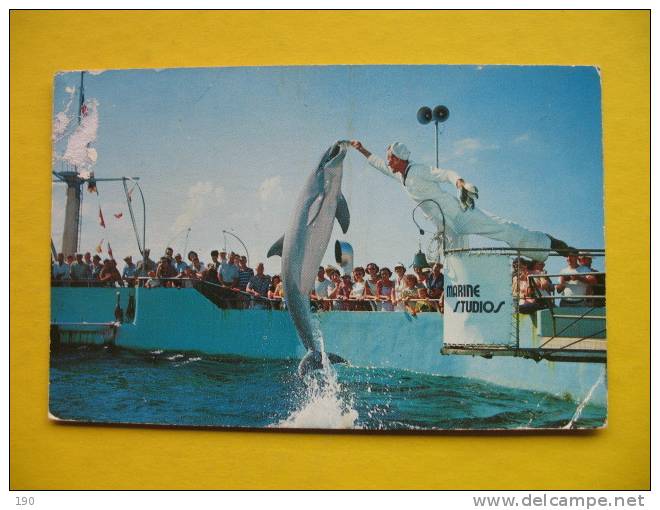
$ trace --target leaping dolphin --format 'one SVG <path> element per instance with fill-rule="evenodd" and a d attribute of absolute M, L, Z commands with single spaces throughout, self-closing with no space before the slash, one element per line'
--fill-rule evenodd
<path fill-rule="evenodd" d="M 282 282 L 288 309 L 301 342 L 308 352 L 299 364 L 298 371 L 302 377 L 310 370 L 322 367 L 322 340 L 317 320 L 311 312 L 309 298 L 318 270 L 331 236 L 336 217 L 344 233 L 348 230 L 350 217 L 347 203 L 341 191 L 341 184 L 343 169 L 343 163 L 350 141 L 339 141 L 332 145 L 325 153 L 315 171 L 309 176 L 297 200 L 291 222 L 287 231 L 268 251 L 267 256 L 278 255 L 282 256 Z M 346 362 L 341 357 L 328 353 L 328 360 L 333 363 Z"/>

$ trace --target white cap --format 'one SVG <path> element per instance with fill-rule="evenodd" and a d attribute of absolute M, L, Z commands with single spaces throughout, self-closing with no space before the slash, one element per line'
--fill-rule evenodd
<path fill-rule="evenodd" d="M 388 148 L 394 156 L 402 160 L 408 161 L 410 157 L 410 152 L 406 145 L 401 142 L 393 142 Z"/>

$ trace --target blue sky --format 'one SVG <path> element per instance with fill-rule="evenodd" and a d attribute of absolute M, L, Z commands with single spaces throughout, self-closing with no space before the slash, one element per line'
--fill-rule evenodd
<path fill-rule="evenodd" d="M 97 161 L 92 168 L 98 177 L 138 176 L 147 201 L 147 245 L 159 256 L 168 244 L 183 252 L 187 227 L 191 229 L 187 248 L 197 250 L 206 262 L 212 249 L 226 246 L 222 230 L 233 230 L 247 243 L 252 265 L 263 260 L 269 273 L 279 272 L 280 258 L 265 260 L 265 252 L 286 228 L 300 188 L 328 146 L 338 139 L 359 139 L 371 151 L 383 157 L 387 145 L 396 139 L 407 144 L 415 161 L 434 163 L 434 125 L 418 125 L 415 114 L 420 105 L 446 104 L 451 112 L 440 137 L 440 166 L 452 169 L 480 188 L 479 207 L 535 230 L 541 230 L 581 248 L 604 248 L 600 76 L 591 67 L 496 66 L 317 66 L 105 71 L 85 76 L 85 98 L 98 100 Z M 372 169 L 361 155 L 351 150 L 345 162 L 343 188 L 351 213 L 351 227 L 345 236 L 336 225 L 333 239 L 342 238 L 353 244 L 357 264 L 373 261 L 392 267 L 396 261 L 410 262 L 420 239 L 410 215 L 414 205 L 400 185 Z M 99 184 L 100 197 L 84 193 L 81 250 L 92 250 L 101 239 L 110 240 L 116 257 L 138 254 L 121 184 Z M 57 74 L 54 84 L 54 114 L 63 110 L 80 80 L 80 73 Z M 64 185 L 53 184 L 53 238 L 60 247 L 64 204 Z M 100 203 L 108 227 L 102 230 L 97 221 Z M 236 241 L 227 236 L 226 248 L 242 251 Z M 60 156 L 66 145 L 66 137 L 53 147 Z M 486 239 L 472 239 L 473 246 L 494 244 Z M 324 262 L 333 262 L 330 249 Z M 564 261 L 558 260 L 551 266 L 562 267 Z"/>

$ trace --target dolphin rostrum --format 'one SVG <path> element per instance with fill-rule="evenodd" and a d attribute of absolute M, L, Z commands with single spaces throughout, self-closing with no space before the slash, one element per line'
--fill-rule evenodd
<path fill-rule="evenodd" d="M 308 178 L 297 200 L 291 222 L 287 231 L 269 250 L 267 256 L 278 255 L 282 256 L 282 281 L 287 307 L 301 342 L 308 351 L 298 367 L 299 374 L 303 376 L 310 370 L 322 367 L 322 355 L 323 349 L 318 320 L 311 312 L 309 297 L 317 273 L 331 236 L 336 217 L 343 232 L 347 232 L 350 220 L 348 207 L 345 199 L 341 192 L 343 165 L 349 142 L 339 141 L 330 147 L 323 156 L 317 168 Z M 331 363 L 345 362 L 341 357 L 328 353 L 327 358 Z"/>

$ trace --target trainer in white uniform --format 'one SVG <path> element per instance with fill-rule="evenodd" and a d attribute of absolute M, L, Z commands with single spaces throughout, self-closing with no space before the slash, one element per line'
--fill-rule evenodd
<path fill-rule="evenodd" d="M 478 198 L 478 190 L 474 185 L 465 182 L 456 172 L 410 161 L 410 151 L 402 142 L 394 142 L 387 148 L 387 163 L 370 152 L 359 141 L 353 140 L 350 144 L 368 159 L 369 164 L 387 176 L 397 180 L 402 183 L 409 196 L 417 203 L 430 199 L 436 201 L 442 209 L 442 214 L 432 202 L 423 203 L 421 207 L 440 229 L 443 224 L 443 213 L 447 233 L 460 240 L 462 236 L 479 235 L 504 242 L 514 248 L 547 250 L 552 249 L 562 252 L 570 248 L 565 243 L 542 232 L 529 230 L 515 223 L 498 217 L 474 206 L 474 200 Z M 548 251 L 530 252 L 526 250 L 523 255 L 538 260 L 546 260 Z M 459 190 L 459 198 L 443 190 L 442 183 L 450 183 Z"/>

